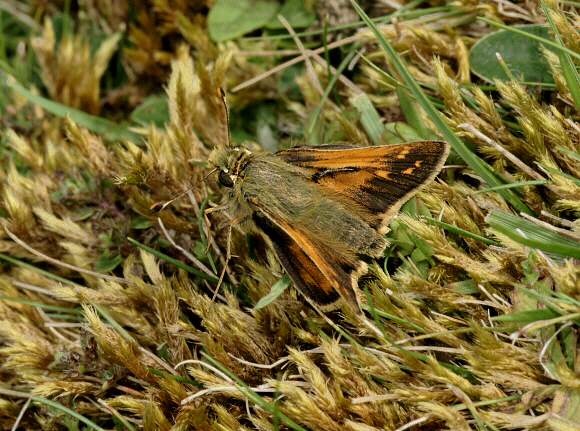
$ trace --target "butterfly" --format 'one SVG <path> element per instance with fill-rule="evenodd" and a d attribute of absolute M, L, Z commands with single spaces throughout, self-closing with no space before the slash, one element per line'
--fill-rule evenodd
<path fill-rule="evenodd" d="M 229 137 L 229 118 L 223 90 L 218 90 L 225 107 L 228 126 L 228 141 L 214 148 L 208 159 L 209 164 L 223 193 L 220 205 L 208 211 L 224 211 L 231 217 L 228 246 L 228 258 L 232 227 L 237 225 L 243 232 L 262 234 L 274 250 L 280 262 L 298 290 L 323 311 L 335 310 L 345 302 L 360 316 L 362 312 L 356 291 L 359 277 L 368 272 L 367 264 L 362 260 L 362 256 L 381 257 L 388 244 L 384 234 L 388 232 L 390 222 L 405 202 L 433 180 L 443 167 L 449 152 L 449 145 L 442 141 L 431 140 L 385 146 L 360 147 L 348 144 L 334 144 L 311 147 L 303 146 L 272 153 L 265 151 L 251 152 L 247 147 L 231 144 Z M 157 212 L 174 200 L 153 205 L 150 212 Z"/>

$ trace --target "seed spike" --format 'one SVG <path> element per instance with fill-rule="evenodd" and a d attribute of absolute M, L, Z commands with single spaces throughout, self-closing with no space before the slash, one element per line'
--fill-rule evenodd
<path fill-rule="evenodd" d="M 231 136 L 230 129 L 229 112 L 227 104 L 226 96 L 225 92 L 222 87 L 218 87 L 217 92 L 220 97 L 224 107 L 226 116 L 227 138 L 226 146 L 231 148 Z"/>

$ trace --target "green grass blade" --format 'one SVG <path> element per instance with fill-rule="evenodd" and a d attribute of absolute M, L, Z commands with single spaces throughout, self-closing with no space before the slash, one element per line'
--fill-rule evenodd
<path fill-rule="evenodd" d="M 440 227 L 450 232 L 463 236 L 468 237 L 487 244 L 492 245 L 499 246 L 502 245 L 498 242 L 484 237 L 473 233 L 463 229 L 459 228 L 456 226 L 443 222 L 431 217 L 425 217 L 427 220 L 436 226 Z"/>
<path fill-rule="evenodd" d="M 569 54 L 563 51 L 559 50 L 558 53 L 561 69 L 569 90 L 577 108 L 580 107 L 580 77 L 576 68 Z M 549 22 L 558 44 L 563 47 L 565 46 L 560 34 L 546 5 L 544 0 L 541 0 L 541 5 L 545 15 Z"/>
<path fill-rule="evenodd" d="M 546 320 L 561 316 L 561 314 L 554 311 L 552 309 L 544 308 L 545 309 L 529 310 L 511 313 L 493 317 L 492 319 L 495 321 L 507 322 L 512 323 L 520 323 L 525 324 L 534 322 L 542 320 Z"/>
<path fill-rule="evenodd" d="M 0 253 L 0 258 L 15 265 L 23 267 L 49 278 L 71 286 L 79 286 L 81 285 L 65 278 L 55 275 L 47 271 L 40 269 L 35 266 L 23 261 L 18 260 L 4 254 Z"/>
<path fill-rule="evenodd" d="M 66 407 L 60 403 L 49 400 L 48 399 L 35 396 L 32 396 L 31 400 L 51 407 L 55 409 L 63 412 L 75 418 L 84 423 L 92 429 L 98 431 L 105 431 L 105 430 L 93 422 L 82 415 L 71 409 Z"/>
<path fill-rule="evenodd" d="M 219 362 L 205 352 L 200 353 L 205 357 L 207 361 L 234 380 L 236 384 L 240 387 L 240 389 L 250 400 L 250 401 L 255 403 L 266 411 L 273 414 L 275 411 L 281 421 L 291 428 L 298 431 L 305 431 L 307 430 L 293 421 L 267 402 L 267 401 L 253 390 L 244 382 Z"/>
<path fill-rule="evenodd" d="M 260 299 L 254 307 L 254 311 L 260 309 L 270 304 L 278 298 L 292 283 L 292 281 L 288 275 L 286 274 L 276 282 L 271 288 L 270 293 Z"/>
<path fill-rule="evenodd" d="M 370 138 L 372 142 L 376 145 L 379 141 L 384 130 L 384 126 L 377 111 L 371 102 L 367 94 L 363 93 L 355 96 L 351 99 L 352 104 L 360 112 L 360 122 Z"/>
<path fill-rule="evenodd" d="M 580 160 L 580 154 L 578 153 L 565 148 L 566 147 L 561 146 L 557 146 L 556 149 L 576 159 Z"/>
<path fill-rule="evenodd" d="M 580 187 L 580 179 L 577 178 L 569 174 L 563 172 L 559 170 L 541 163 L 536 162 L 536 164 L 541 167 L 550 172 L 555 174 L 560 175 L 572 181 L 578 186 Z"/>
<path fill-rule="evenodd" d="M 519 187 L 534 185 L 538 185 L 553 184 L 553 181 L 549 180 L 534 180 L 532 181 L 526 181 L 508 184 L 500 185 L 501 186 L 492 187 L 476 191 L 474 194 L 478 194 L 490 192 L 495 191 L 502 189 L 514 188 Z"/>
<path fill-rule="evenodd" d="M 526 246 L 559 256 L 580 259 L 580 242 L 574 240 L 544 228 L 524 219 L 498 211 L 492 211 L 486 218 L 486 222 L 495 229 L 504 235 L 515 241 Z"/>
<path fill-rule="evenodd" d="M 34 94 L 13 80 L 8 80 L 7 85 L 20 95 L 32 103 L 37 105 L 57 116 L 63 118 L 70 116 L 73 121 L 80 126 L 97 134 L 103 135 L 103 138 L 108 141 L 127 139 L 134 142 L 140 142 L 143 137 L 129 130 L 129 126 L 124 124 L 118 124 L 112 121 L 102 118 L 94 116 L 82 111 Z"/>
<path fill-rule="evenodd" d="M 140 248 L 154 255 L 159 258 L 164 260 L 198 277 L 211 282 L 216 283 L 219 281 L 218 278 L 210 276 L 189 266 L 158 251 L 152 248 L 138 242 L 132 238 L 128 237 L 128 241 Z M 225 286 L 228 285 L 225 283 L 221 283 Z"/>
<path fill-rule="evenodd" d="M 11 301 L 35 307 L 38 307 L 47 310 L 57 311 L 69 314 L 76 314 L 83 315 L 82 310 L 56 306 L 30 301 L 4 296 L 0 296 L 0 300 Z"/>

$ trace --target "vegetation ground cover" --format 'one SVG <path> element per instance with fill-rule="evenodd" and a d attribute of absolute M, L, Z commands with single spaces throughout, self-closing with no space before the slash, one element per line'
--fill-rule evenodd
<path fill-rule="evenodd" d="M 288 430 L 509 430 L 580 430 L 580 265 L 580 129 L 577 116 L 580 103 L 580 22 L 574 2 L 453 1 L 378 2 L 209 0 L 194 2 L 22 2 L 0 1 L 0 224 L 0 425 L 3 429 Z M 147 211 L 153 202 L 173 197 L 206 175 L 207 156 L 228 135 L 217 87 L 227 89 L 233 141 L 271 152 L 305 142 L 314 145 L 342 141 L 370 145 L 444 138 L 453 148 L 440 178 L 407 203 L 391 226 L 387 252 L 358 283 L 367 323 L 347 308 L 321 316 L 296 293 L 273 253 L 260 237 L 233 232 L 234 258 L 228 266 L 222 291 L 212 308 L 209 302 L 225 260 L 228 218 L 215 215 L 209 233 L 202 212 L 220 201 L 219 188 L 211 179 L 155 217 Z"/>

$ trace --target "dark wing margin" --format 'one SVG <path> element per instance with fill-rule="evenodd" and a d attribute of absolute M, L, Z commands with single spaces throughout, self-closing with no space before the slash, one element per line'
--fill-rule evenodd
<path fill-rule="evenodd" d="M 324 312 L 338 308 L 346 301 L 356 314 L 361 315 L 362 311 L 355 292 L 358 278 L 367 271 L 366 263 L 359 260 L 353 261 L 352 264 L 338 262 L 330 256 L 328 252 L 317 247 L 303 234 L 282 221 L 276 221 L 263 210 L 258 209 L 253 213 L 252 218 L 257 227 L 269 238 L 276 253 L 281 263 L 299 291 L 318 306 Z"/>
<path fill-rule="evenodd" d="M 417 142 L 388 146 L 339 148 L 335 145 L 292 149 L 275 153 L 289 163 L 304 168 L 311 173 L 312 181 L 358 204 L 364 211 L 363 219 L 372 227 L 383 233 L 387 232 L 390 221 L 404 203 L 433 180 L 442 168 L 449 153 L 449 145 L 442 141 L 421 141 Z"/>

